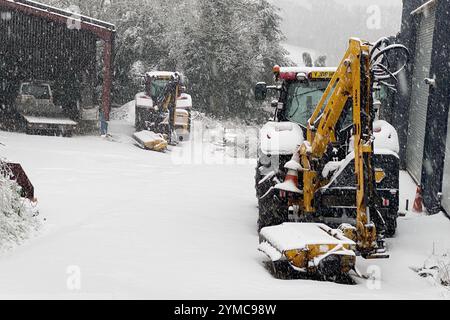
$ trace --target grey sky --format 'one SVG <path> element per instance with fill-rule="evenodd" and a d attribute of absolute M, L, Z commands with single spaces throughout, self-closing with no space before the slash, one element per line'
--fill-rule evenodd
<path fill-rule="evenodd" d="M 268 0 L 280 8 L 283 21 L 281 26 L 284 33 L 287 38 L 286 43 L 292 48 L 298 47 L 302 51 L 307 48 L 311 51 L 326 55 L 330 64 L 338 64 L 341 55 L 345 52 L 348 38 L 357 37 L 373 42 L 383 36 L 395 36 L 400 30 L 402 7 L 402 0 L 300 0 Z M 295 52 L 290 49 L 291 53 L 301 56 L 301 52 Z"/>
<path fill-rule="evenodd" d="M 387 6 L 395 6 L 397 7 L 402 6 L 402 0 L 336 0 L 336 2 L 344 4 L 353 5 L 365 5 L 365 6 L 377 4 Z M 299 0 L 302 1 L 304 0 Z"/>

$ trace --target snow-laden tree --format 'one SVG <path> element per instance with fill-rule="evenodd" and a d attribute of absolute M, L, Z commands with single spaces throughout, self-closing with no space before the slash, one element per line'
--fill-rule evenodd
<path fill-rule="evenodd" d="M 139 85 L 139 72 L 154 70 L 182 71 L 188 80 L 188 91 L 193 96 L 195 108 L 213 115 L 224 117 L 258 118 L 263 116 L 260 105 L 253 100 L 253 87 L 257 81 L 272 81 L 271 67 L 275 64 L 287 64 L 286 52 L 279 43 L 284 39 L 280 27 L 281 20 L 278 9 L 265 0 L 174 0 L 170 1 L 156 0 L 130 0 L 126 1 L 112 0 L 43 0 L 45 2 L 64 8 L 77 4 L 82 13 L 116 24 L 117 32 L 114 61 L 114 83 L 113 98 L 115 103 L 123 103 L 133 98 L 136 92 L 142 89 Z"/>
<path fill-rule="evenodd" d="M 261 112 L 259 105 L 254 102 L 252 89 L 256 82 L 264 80 L 268 81 L 272 80 L 271 69 L 275 63 L 286 64 L 285 52 L 279 44 L 283 37 L 279 27 L 280 19 L 276 9 L 264 0 L 253 1 L 241 0 L 220 0 L 216 1 L 198 0 L 199 15 L 198 20 L 191 28 L 187 29 L 186 36 L 189 42 L 185 49 L 184 55 L 186 59 L 185 71 L 190 80 L 193 94 L 198 107 L 207 112 L 221 116 L 257 117 Z"/>

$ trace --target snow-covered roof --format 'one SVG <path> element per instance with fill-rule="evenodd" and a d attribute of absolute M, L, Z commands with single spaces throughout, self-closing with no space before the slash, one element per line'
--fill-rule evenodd
<path fill-rule="evenodd" d="M 305 73 L 307 74 L 313 72 L 335 72 L 337 71 L 337 67 L 281 67 L 280 69 L 280 73 Z"/>
<path fill-rule="evenodd" d="M 435 4 L 436 4 L 436 0 L 429 0 L 419 7 L 411 12 L 411 15 L 413 15 L 424 12 L 424 11 L 429 9 L 429 7 Z"/>
<path fill-rule="evenodd" d="M 78 21 L 88 29 L 93 30 L 101 30 L 114 33 L 117 29 L 113 24 L 67 10 L 60 9 L 49 5 L 30 0 L 0 0 L 0 4 L 8 8 L 21 11 L 27 14 L 31 14 L 66 23 L 66 19 L 69 18 Z"/>
<path fill-rule="evenodd" d="M 174 75 L 174 72 L 164 71 L 150 71 L 152 72 L 147 72 L 146 75 L 150 77 L 170 77 Z"/>

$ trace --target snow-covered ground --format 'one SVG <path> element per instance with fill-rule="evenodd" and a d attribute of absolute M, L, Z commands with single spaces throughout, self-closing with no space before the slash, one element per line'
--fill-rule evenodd
<path fill-rule="evenodd" d="M 388 242 L 391 256 L 388 260 L 368 261 L 358 260 L 359 270 L 381 276 L 380 281 L 368 281 L 356 278 L 357 285 L 343 285 L 305 280 L 277 280 L 264 268 L 265 257 L 257 251 L 258 237 L 256 230 L 257 209 L 253 185 L 254 161 L 229 161 L 224 163 L 192 157 L 192 161 L 177 161 L 181 151 L 189 152 L 202 146 L 194 135 L 194 141 L 181 144 L 170 153 L 159 153 L 142 150 L 134 146 L 130 137 L 133 130 L 130 119 L 125 116 L 120 120 L 112 121 L 109 127 L 115 141 L 110 141 L 94 136 L 66 138 L 37 136 L 0 132 L 0 139 L 6 146 L 0 148 L 1 155 L 22 164 L 34 185 L 40 205 L 41 216 L 46 219 L 42 233 L 16 249 L 0 256 L 0 298 L 64 298 L 222 299 L 390 299 L 394 298 L 419 299 L 450 298 L 449 291 L 429 280 L 420 277 L 409 267 L 420 267 L 433 251 L 444 253 L 450 251 L 450 222 L 443 214 L 427 216 L 410 213 L 399 221 L 398 236 Z M 402 205 L 408 197 L 411 204 L 415 193 L 414 183 L 406 173 L 402 173 L 401 183 Z"/>

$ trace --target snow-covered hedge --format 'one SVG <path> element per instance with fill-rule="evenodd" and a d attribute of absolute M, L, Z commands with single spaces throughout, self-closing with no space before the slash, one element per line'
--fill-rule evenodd
<path fill-rule="evenodd" d="M 21 197 L 21 188 L 15 181 L 11 180 L 11 172 L 5 162 L 0 159 L 0 252 L 7 250 L 22 242 L 28 238 L 39 229 L 41 224 L 37 217 L 38 215 L 38 210 L 36 205 L 29 200 Z"/>

